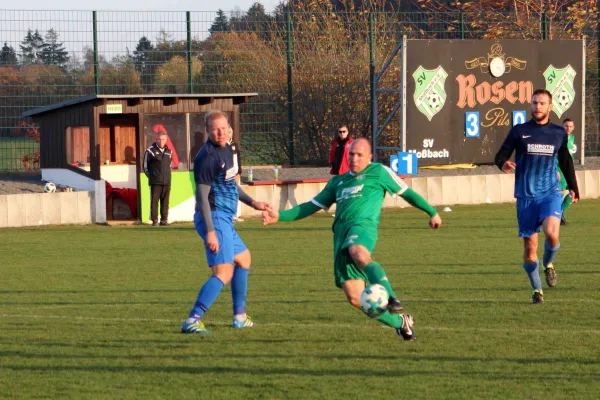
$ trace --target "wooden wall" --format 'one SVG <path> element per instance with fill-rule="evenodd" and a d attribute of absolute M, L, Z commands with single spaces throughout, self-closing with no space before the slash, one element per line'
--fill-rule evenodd
<path fill-rule="evenodd" d="M 204 113 L 216 109 L 232 114 L 231 123 L 234 133 L 234 140 L 239 143 L 240 138 L 239 125 L 239 105 L 242 101 L 238 99 L 234 102 L 233 98 L 219 98 L 215 99 L 201 98 L 192 99 L 188 98 L 180 98 L 176 102 L 174 98 L 158 99 L 96 99 L 33 116 L 33 120 L 39 125 L 40 133 L 40 148 L 41 168 L 65 168 L 67 164 L 67 152 L 66 127 L 89 127 L 90 154 L 89 152 L 90 176 L 94 179 L 100 179 L 100 164 L 105 161 L 107 152 L 106 141 L 101 139 L 106 133 L 101 129 L 100 115 L 109 115 L 117 121 L 121 114 L 107 114 L 107 105 L 121 104 L 123 114 L 137 114 L 138 136 L 138 142 L 135 151 L 139 167 L 144 149 L 142 147 L 144 134 L 143 129 L 143 122 L 144 114 L 176 113 Z M 127 145 L 131 144 L 131 131 L 126 136 Z M 133 116 L 129 115 L 128 120 Z"/>

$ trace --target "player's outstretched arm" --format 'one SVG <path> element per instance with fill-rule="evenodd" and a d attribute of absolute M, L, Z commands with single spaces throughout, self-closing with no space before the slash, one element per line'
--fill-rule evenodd
<path fill-rule="evenodd" d="M 268 225 L 273 224 L 279 221 L 293 221 L 305 218 L 309 216 L 314 214 L 322 208 L 311 202 L 307 202 L 299 205 L 291 209 L 278 212 L 271 210 L 267 210 L 262 213 L 263 217 L 263 225 Z"/>
<path fill-rule="evenodd" d="M 267 210 L 267 211 L 272 210 L 272 208 L 269 204 L 265 202 L 261 202 L 253 200 L 238 184 L 237 186 L 239 198 L 240 201 L 256 210 L 264 211 Z"/>
<path fill-rule="evenodd" d="M 403 192 L 400 196 L 412 206 L 421 210 L 427 213 L 430 217 L 429 225 L 434 229 L 438 229 L 442 224 L 442 219 L 434 208 L 420 195 L 412 189 L 408 188 Z"/>

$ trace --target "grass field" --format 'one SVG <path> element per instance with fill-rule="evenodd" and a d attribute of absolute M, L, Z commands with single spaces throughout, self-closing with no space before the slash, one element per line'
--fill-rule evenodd
<path fill-rule="evenodd" d="M 514 205 L 457 206 L 452 213 L 444 213 L 445 225 L 439 232 L 428 229 L 426 215 L 414 210 L 384 211 L 375 258 L 383 264 L 402 301 L 415 318 L 416 342 L 403 342 L 391 331 L 347 305 L 342 292 L 333 286 L 330 216 L 324 215 L 264 229 L 256 219 L 239 224 L 239 232 L 253 252 L 248 311 L 258 323 L 254 329 L 231 330 L 231 296 L 227 287 L 204 320 L 215 334 L 208 336 L 181 335 L 179 329 L 208 273 L 200 241 L 191 225 L 175 225 L 167 228 L 84 226 L 0 230 L 0 252 L 4 264 L 0 269 L 0 398 L 61 398 L 332 399 L 446 399 L 531 399 L 598 398 L 600 389 L 600 271 L 598 267 L 600 200 L 589 200 L 574 206 L 568 212 L 569 225 L 562 229 L 562 247 L 557 257 L 558 287 L 545 290 L 546 304 L 530 305 L 529 284 L 521 266 L 521 241 L 516 236 Z"/>
<path fill-rule="evenodd" d="M 24 156 L 35 151 L 39 151 L 39 144 L 35 143 L 34 138 L 24 137 L 0 137 L 0 172 L 22 172 L 26 170 L 22 162 Z"/>

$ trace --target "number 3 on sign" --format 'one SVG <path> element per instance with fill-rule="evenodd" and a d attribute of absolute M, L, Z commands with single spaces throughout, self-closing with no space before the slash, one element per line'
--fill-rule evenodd
<path fill-rule="evenodd" d="M 465 112 L 465 133 L 467 138 L 471 138 L 480 137 L 480 117 L 479 112 Z"/>

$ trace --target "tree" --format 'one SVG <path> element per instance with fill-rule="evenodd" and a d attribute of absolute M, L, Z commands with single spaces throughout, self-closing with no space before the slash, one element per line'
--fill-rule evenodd
<path fill-rule="evenodd" d="M 163 94 L 170 93 L 176 94 L 188 92 L 188 64 L 186 58 L 179 56 L 175 56 L 168 61 L 157 68 L 156 72 L 154 92 Z M 194 77 L 200 74 L 202 66 L 199 60 L 195 56 L 192 59 L 192 76 Z"/>
<path fill-rule="evenodd" d="M 492 0 L 483 0 L 459 2 L 450 2 L 442 0 L 417 0 L 423 10 L 428 12 L 430 19 L 443 15 L 455 16 L 454 20 L 445 26 L 447 31 L 457 31 L 458 23 L 458 12 L 464 12 L 464 23 L 467 29 L 467 37 L 477 39 L 542 39 L 543 35 L 541 22 L 543 14 L 547 17 L 548 39 L 556 39 L 579 38 L 585 33 L 586 29 L 595 29 L 597 18 L 598 6 L 596 0 L 524 0 L 514 1 Z"/>
<path fill-rule="evenodd" d="M 28 31 L 20 46 L 21 52 L 21 60 L 24 65 L 38 63 L 42 62 L 41 54 L 44 43 L 44 40 L 37 30 L 33 33 L 30 28 Z"/>
<path fill-rule="evenodd" d="M 16 54 L 12 46 L 8 46 L 6 41 L 4 44 L 1 50 L 0 51 L 0 66 L 13 66 L 17 65 L 18 62 Z"/>
<path fill-rule="evenodd" d="M 212 34 L 216 32 L 226 32 L 230 30 L 230 25 L 228 19 L 223 10 L 219 9 L 217 12 L 217 15 L 213 23 L 209 29 L 209 32 Z"/>
<path fill-rule="evenodd" d="M 67 51 L 62 42 L 58 42 L 59 34 L 52 28 L 48 30 L 45 36 L 45 41 L 42 46 L 41 57 L 43 63 L 47 65 L 55 65 L 64 69 L 70 58 Z"/>
<path fill-rule="evenodd" d="M 133 53 L 133 60 L 136 71 L 141 74 L 141 81 L 143 86 L 149 86 L 152 84 L 155 67 L 152 62 L 152 54 L 154 47 L 151 41 L 146 36 L 142 36 L 139 40 Z"/>
<path fill-rule="evenodd" d="M 271 32 L 270 26 L 273 18 L 267 14 L 263 5 L 255 1 L 245 14 L 238 11 L 233 12 L 230 21 L 231 29 L 240 32 L 254 32 L 262 38 L 269 41 Z"/>

